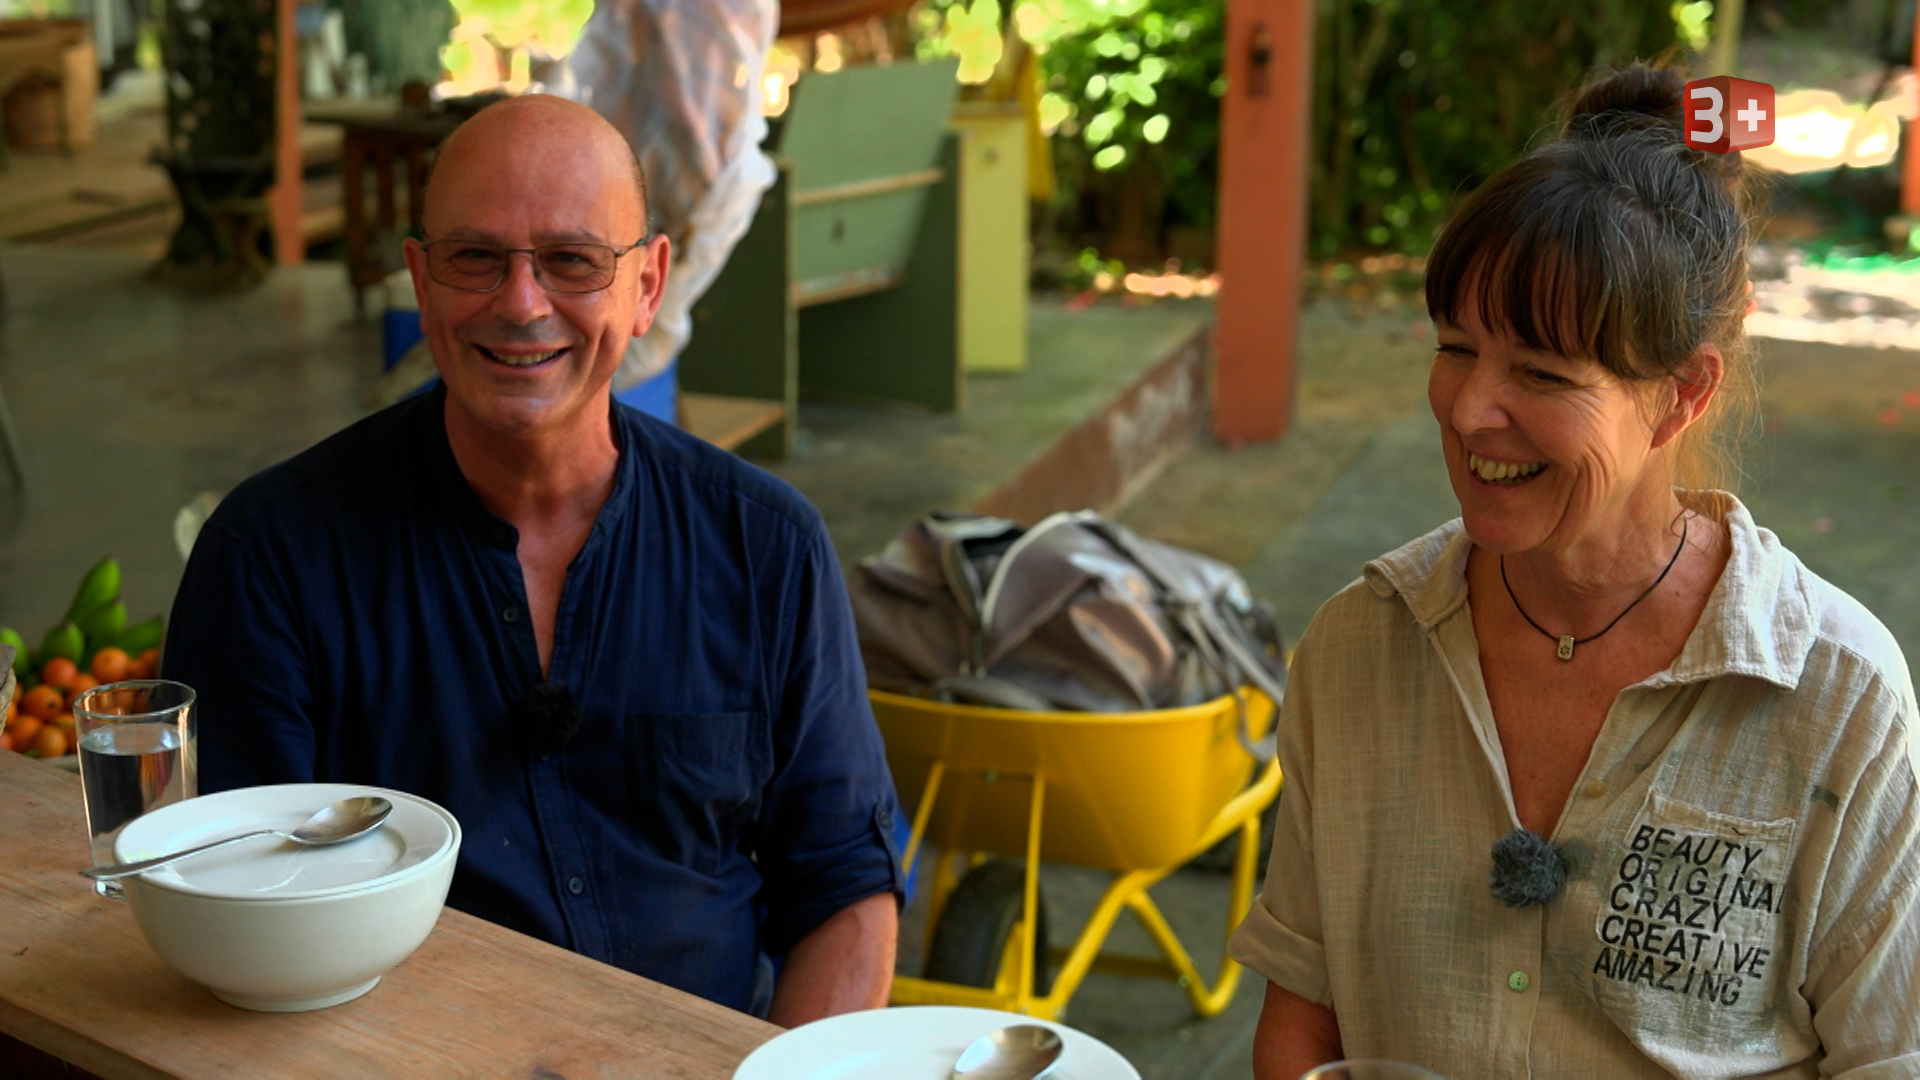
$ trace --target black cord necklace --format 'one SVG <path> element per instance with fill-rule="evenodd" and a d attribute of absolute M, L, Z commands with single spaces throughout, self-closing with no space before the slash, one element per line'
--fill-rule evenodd
<path fill-rule="evenodd" d="M 1504 568 L 1504 556 L 1500 556 L 1500 571 L 1503 583 L 1514 606 L 1526 622 L 1549 639 L 1558 641 L 1557 656 L 1560 661 L 1569 661 L 1573 658 L 1575 646 L 1594 641 L 1608 632 L 1653 591 L 1665 578 L 1676 563 L 1687 542 L 1688 521 L 1683 517 L 1683 529 L 1679 544 L 1666 566 L 1655 580 L 1625 609 L 1600 631 L 1583 639 L 1577 639 L 1570 635 L 1555 635 L 1543 628 L 1526 613 L 1514 594 Z"/>

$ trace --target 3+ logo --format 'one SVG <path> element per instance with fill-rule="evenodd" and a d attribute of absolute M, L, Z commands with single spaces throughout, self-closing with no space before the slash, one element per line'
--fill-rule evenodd
<path fill-rule="evenodd" d="M 1771 85 L 1727 76 L 1719 76 L 1686 83 L 1684 139 L 1691 148 L 1718 153 L 1741 151 L 1771 144 L 1774 140 L 1775 116 L 1775 91 Z"/>

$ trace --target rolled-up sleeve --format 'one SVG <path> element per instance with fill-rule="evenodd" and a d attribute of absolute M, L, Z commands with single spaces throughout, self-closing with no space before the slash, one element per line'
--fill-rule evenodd
<path fill-rule="evenodd" d="M 782 631 L 785 642 L 783 692 L 775 728 L 776 767 L 764 800 L 756 860 L 765 884 L 764 943 L 769 955 L 782 955 L 838 911 L 868 897 L 891 891 L 897 902 L 904 898 L 904 879 L 891 833 L 899 807 L 880 736 L 869 706 L 851 610 L 840 571 L 824 529 L 817 528 L 806 543 L 788 589 Z"/>
<path fill-rule="evenodd" d="M 1309 1001 L 1330 1006 L 1331 996 L 1322 929 L 1312 833 L 1313 818 L 1312 721 L 1313 710 L 1312 633 L 1311 628 L 1296 651 L 1277 725 L 1278 753 L 1284 780 L 1277 806 L 1273 845 L 1264 886 L 1230 940 L 1229 953 L 1237 961 L 1269 981 Z"/>

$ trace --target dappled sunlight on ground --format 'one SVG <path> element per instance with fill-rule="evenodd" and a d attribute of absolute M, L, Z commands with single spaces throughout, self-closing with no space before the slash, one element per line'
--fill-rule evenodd
<path fill-rule="evenodd" d="M 1797 251 L 1778 253 L 1756 251 L 1754 261 L 1756 311 L 1747 318 L 1746 329 L 1755 337 L 1845 345 L 1920 350 L 1920 261 L 1838 269 L 1822 264 Z"/>

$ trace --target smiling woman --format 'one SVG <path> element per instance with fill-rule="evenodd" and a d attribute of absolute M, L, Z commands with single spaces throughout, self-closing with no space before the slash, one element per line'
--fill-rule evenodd
<path fill-rule="evenodd" d="M 1740 153 L 1717 155 L 1690 150 L 1677 137 L 1683 76 L 1674 70 L 1635 69 L 1590 90 L 1580 98 L 1563 139 L 1542 148 L 1490 179 L 1464 203 L 1429 255 L 1426 282 L 1429 311 L 1437 321 L 1457 324 L 1469 305 L 1483 326 L 1505 326 L 1529 350 L 1596 361 L 1613 378 L 1632 384 L 1694 376 L 1695 350 L 1702 342 L 1715 345 L 1722 357 L 1718 407 L 1686 435 L 1675 475 L 1689 486 L 1729 487 L 1738 471 L 1733 452 L 1752 412 L 1752 384 L 1745 364 L 1749 181 Z"/>
<path fill-rule="evenodd" d="M 1915 693 L 1900 649 L 1872 614 L 1809 571 L 1728 492 L 1698 487 L 1730 472 L 1731 454 L 1709 437 L 1744 405 L 1747 212 L 1741 161 L 1688 149 L 1680 131 L 1681 74 L 1635 66 L 1582 90 L 1562 133 L 1477 189 L 1443 232 L 1427 264 L 1427 298 L 1438 335 L 1428 394 L 1461 518 L 1367 565 L 1362 578 L 1323 606 L 1297 648 L 1277 731 L 1285 778 L 1267 886 L 1232 941 L 1231 954 L 1271 982 L 1255 1042 L 1255 1075 L 1278 1080 L 1341 1056 L 1409 1060 L 1454 1076 L 1828 1075 L 1919 1063 L 1920 791 L 1914 776 Z"/>

